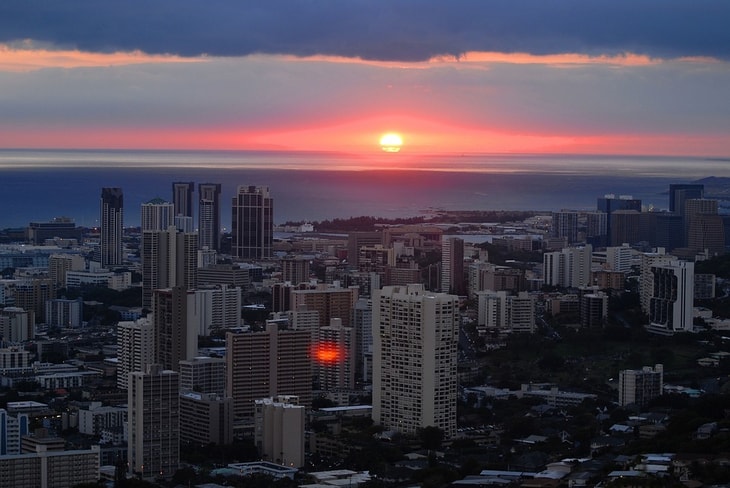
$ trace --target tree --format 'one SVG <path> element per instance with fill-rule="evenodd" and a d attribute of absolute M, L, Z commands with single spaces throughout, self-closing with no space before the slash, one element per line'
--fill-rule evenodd
<path fill-rule="evenodd" d="M 419 430 L 419 435 L 421 442 L 423 448 L 429 450 L 435 450 L 439 449 L 444 438 L 444 432 L 441 428 L 434 426 L 428 426 Z"/>

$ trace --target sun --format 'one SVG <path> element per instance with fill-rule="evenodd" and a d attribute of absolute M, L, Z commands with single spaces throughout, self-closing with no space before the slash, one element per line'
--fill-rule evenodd
<path fill-rule="evenodd" d="M 396 133 L 391 132 L 389 133 L 383 134 L 380 138 L 379 142 L 382 150 L 386 152 L 393 153 L 399 152 L 403 144 L 403 140 L 401 136 Z"/>

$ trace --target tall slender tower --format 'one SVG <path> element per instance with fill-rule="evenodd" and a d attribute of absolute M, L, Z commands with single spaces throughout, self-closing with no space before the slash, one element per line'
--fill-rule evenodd
<path fill-rule="evenodd" d="M 199 197 L 199 224 L 198 228 L 199 238 L 199 247 L 202 249 L 206 247 L 209 249 L 218 251 L 220 246 L 220 202 L 221 184 L 207 183 L 203 183 L 198 185 Z"/>
<path fill-rule="evenodd" d="M 197 234 L 180 232 L 172 225 L 165 230 L 147 231 L 142 232 L 141 253 L 142 269 L 143 307 L 149 308 L 152 304 L 153 290 L 178 286 L 188 289 L 195 288 L 197 279 Z"/>
<path fill-rule="evenodd" d="M 421 428 L 432 426 L 442 429 L 447 438 L 456 434 L 457 365 L 457 350 L 459 323 L 458 296 L 424 291 L 423 285 L 409 285 L 405 287 L 397 286 L 387 286 L 373 293 L 373 420 L 386 428 L 413 436 Z"/>
<path fill-rule="evenodd" d="M 442 240 L 441 284 L 441 291 L 446 293 L 465 294 L 464 259 L 464 241 L 459 238 L 451 237 Z"/>
<path fill-rule="evenodd" d="M 272 257 L 273 234 L 273 200 L 270 195 L 269 188 L 261 186 L 248 186 L 240 185 L 236 195 L 232 200 L 232 256 L 244 259 L 268 259 Z"/>
<path fill-rule="evenodd" d="M 174 215 L 177 216 L 193 217 L 193 202 L 194 182 L 174 182 L 172 185 L 174 211 Z"/>
<path fill-rule="evenodd" d="M 102 267 L 113 266 L 122 264 L 123 260 L 122 244 L 123 232 L 123 193 L 121 188 L 102 188 L 101 195 L 100 215 L 101 237 L 100 247 L 101 255 L 101 263 Z"/>
<path fill-rule="evenodd" d="M 132 372 L 129 377 L 128 398 L 128 429 L 129 433 L 128 450 L 129 473 L 146 479 L 163 478 L 170 479 L 179 467 L 180 439 L 179 416 L 179 377 L 176 372 L 162 369 L 159 364 L 148 365 L 145 372 Z"/>

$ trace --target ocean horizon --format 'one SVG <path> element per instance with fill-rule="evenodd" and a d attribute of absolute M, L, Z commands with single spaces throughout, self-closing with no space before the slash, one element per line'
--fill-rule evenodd
<path fill-rule="evenodd" d="M 141 204 L 157 197 L 171 201 L 173 181 L 222 183 L 221 221 L 224 227 L 230 227 L 230 203 L 238 185 L 268 186 L 274 199 L 274 221 L 279 224 L 289 221 L 308 221 L 369 215 L 389 218 L 417 216 L 436 210 L 525 210 L 552 211 L 562 209 L 588 210 L 596 208 L 596 199 L 606 194 L 629 195 L 640 199 L 646 208 L 665 209 L 668 205 L 667 189 L 670 183 L 685 183 L 712 176 L 730 177 L 730 159 L 697 157 L 524 154 L 470 154 L 438 155 L 400 153 L 367 155 L 338 153 L 258 151 L 72 150 L 0 149 L 0 228 L 27 226 L 30 221 L 45 221 L 62 216 L 73 218 L 81 227 L 98 225 L 100 192 L 102 187 L 122 187 L 125 201 L 125 226 L 138 226 Z"/>

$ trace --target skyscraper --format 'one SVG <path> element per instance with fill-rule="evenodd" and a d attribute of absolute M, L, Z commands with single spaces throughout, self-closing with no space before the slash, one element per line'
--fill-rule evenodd
<path fill-rule="evenodd" d="M 704 184 L 669 184 L 669 211 L 683 215 L 685 212 L 685 201 L 688 199 L 701 199 L 704 195 Z"/>
<path fill-rule="evenodd" d="M 155 332 L 153 324 L 146 318 L 140 318 L 136 322 L 128 321 L 119 322 L 117 326 L 117 387 L 124 390 L 128 389 L 129 373 L 145 371 L 147 365 L 154 363 L 154 348 Z"/>
<path fill-rule="evenodd" d="M 457 384 L 456 376 L 459 317 L 458 296 L 424 291 L 423 285 L 410 285 L 405 287 L 387 286 L 373 293 L 373 420 L 385 428 L 413 436 L 421 428 L 432 426 L 442 429 L 448 439 L 456 433 L 456 406 Z"/>
<path fill-rule="evenodd" d="M 174 211 L 174 215 L 177 216 L 193 217 L 193 202 L 194 182 L 174 182 L 172 185 Z"/>
<path fill-rule="evenodd" d="M 261 186 L 247 186 L 241 185 L 232 200 L 232 256 L 243 259 L 267 259 L 272 257 L 273 233 L 273 200 L 270 195 L 269 188 Z"/>
<path fill-rule="evenodd" d="M 166 230 L 169 226 L 174 225 L 174 205 L 160 198 L 155 198 L 141 205 L 141 231 L 152 230 Z"/>
<path fill-rule="evenodd" d="M 100 217 L 100 246 L 101 258 L 100 260 L 102 267 L 113 266 L 119 265 L 123 263 L 122 241 L 123 237 L 123 193 L 121 188 L 102 188 L 101 194 Z"/>
<path fill-rule="evenodd" d="M 442 244 L 441 279 L 441 291 L 447 293 L 452 293 L 460 295 L 465 294 L 464 257 L 464 243 L 463 239 L 452 237 L 443 239 Z"/>
<path fill-rule="evenodd" d="M 195 292 L 181 287 L 174 288 L 154 290 L 152 310 L 155 333 L 155 361 L 166 369 L 178 371 L 180 361 L 193 359 L 198 353 L 198 332 L 200 328 L 199 318 L 195 305 Z"/>
<path fill-rule="evenodd" d="M 163 370 L 160 365 L 154 364 L 147 367 L 145 372 L 131 372 L 128 393 L 128 461 L 130 473 L 146 479 L 161 478 L 171 478 L 179 466 L 180 442 L 179 415 L 179 376 L 173 371 Z"/>
<path fill-rule="evenodd" d="M 199 197 L 199 211 L 198 215 L 199 221 L 198 231 L 199 235 L 199 246 L 201 249 L 206 248 L 218 251 L 220 248 L 220 202 L 221 184 L 207 183 L 203 183 L 198 185 Z"/>
<path fill-rule="evenodd" d="M 607 214 L 606 225 L 606 233 L 608 241 L 605 245 L 621 245 L 622 241 L 617 243 L 612 242 L 612 213 L 619 210 L 634 210 L 641 213 L 641 200 L 635 199 L 628 195 L 621 195 L 617 197 L 613 194 L 606 194 L 605 196 L 597 199 L 597 210 Z"/>
<path fill-rule="evenodd" d="M 578 211 L 561 210 L 560 212 L 552 212 L 552 220 L 551 233 L 552 237 L 563 238 L 563 237 L 567 239 L 568 244 L 573 244 L 577 242 L 578 238 Z"/>
<path fill-rule="evenodd" d="M 194 289 L 197 281 L 197 247 L 198 243 L 197 234 L 191 233 L 178 232 L 173 225 L 164 230 L 149 230 L 142 233 L 141 253 L 142 269 L 143 307 L 149 308 L 152 304 L 152 294 L 154 289 L 168 288 L 180 285 L 186 289 Z"/>
<path fill-rule="evenodd" d="M 649 303 L 649 309 L 650 331 L 662 334 L 672 334 L 676 332 L 692 332 L 694 327 L 693 322 L 694 282 L 694 262 L 675 261 L 650 267 L 653 277 L 653 293 Z"/>

